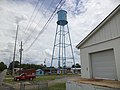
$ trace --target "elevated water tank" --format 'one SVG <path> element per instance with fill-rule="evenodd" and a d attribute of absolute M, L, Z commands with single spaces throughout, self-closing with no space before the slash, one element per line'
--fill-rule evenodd
<path fill-rule="evenodd" d="M 65 25 L 68 23 L 67 20 L 67 12 L 65 10 L 61 10 L 57 12 L 58 16 L 58 19 L 57 24 L 60 25 L 64 26 Z"/>

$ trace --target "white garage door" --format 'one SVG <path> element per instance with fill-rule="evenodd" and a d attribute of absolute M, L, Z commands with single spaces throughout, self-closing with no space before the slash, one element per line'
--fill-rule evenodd
<path fill-rule="evenodd" d="M 104 51 L 91 54 L 92 66 L 92 72 L 93 78 L 97 78 L 110 79 L 117 79 L 116 70 L 115 61 L 114 54 L 113 50 L 106 50 L 108 51 Z"/>

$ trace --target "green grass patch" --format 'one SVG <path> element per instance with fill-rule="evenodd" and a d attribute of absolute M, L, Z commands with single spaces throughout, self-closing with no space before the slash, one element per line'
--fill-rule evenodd
<path fill-rule="evenodd" d="M 66 90 L 66 84 L 64 83 L 56 83 L 56 84 L 49 87 L 49 90 Z"/>
<path fill-rule="evenodd" d="M 13 76 L 11 75 L 6 75 L 5 78 L 13 78 Z"/>
<path fill-rule="evenodd" d="M 64 77 L 60 75 L 44 75 L 42 76 L 36 77 L 35 81 L 48 81 L 53 80 Z"/>
<path fill-rule="evenodd" d="M 51 76 L 41 76 L 37 77 L 33 80 L 38 81 L 44 81 L 55 80 L 55 77 Z"/>
<path fill-rule="evenodd" d="M 65 77 L 72 76 L 76 76 L 78 75 L 68 74 L 65 75 L 62 74 L 58 75 L 45 75 L 36 77 L 33 81 L 39 81 L 37 82 L 42 81 L 49 81 L 62 78 Z M 20 81 L 14 81 L 13 77 L 10 75 L 6 75 L 4 81 L 6 83 L 15 84 L 13 83 L 18 83 Z M 25 81 L 26 81 L 26 80 L 25 79 Z"/>
<path fill-rule="evenodd" d="M 17 82 L 13 80 L 15 79 L 11 78 L 9 79 L 4 79 L 4 81 L 2 82 L 7 83 L 12 84 L 12 85 L 16 83 Z"/>
<path fill-rule="evenodd" d="M 33 80 L 38 81 L 48 81 L 58 79 L 69 76 L 76 76 L 72 74 L 65 75 L 61 74 L 62 75 L 45 75 L 37 77 Z"/>

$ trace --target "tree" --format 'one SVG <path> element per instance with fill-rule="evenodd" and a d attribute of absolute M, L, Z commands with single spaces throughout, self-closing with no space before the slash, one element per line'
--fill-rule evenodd
<path fill-rule="evenodd" d="M 0 72 L 4 70 L 5 69 L 7 69 L 7 66 L 2 62 L 0 62 Z"/>
<path fill-rule="evenodd" d="M 19 61 L 14 61 L 14 68 L 19 68 L 19 63 L 20 65 Z M 9 66 L 9 70 L 12 70 L 13 62 L 11 62 Z"/>
<path fill-rule="evenodd" d="M 80 66 L 77 62 L 76 64 L 76 68 L 81 68 L 81 64 Z"/>
<path fill-rule="evenodd" d="M 81 64 L 80 66 L 77 62 L 76 65 L 72 65 L 72 69 L 73 68 L 77 67 L 75 68 L 81 68 Z"/>
<path fill-rule="evenodd" d="M 24 69 L 41 69 L 47 67 L 42 64 L 40 65 L 32 64 L 27 64 L 29 63 L 25 64 L 21 64 L 21 67 L 19 61 L 15 61 L 14 64 L 15 62 L 14 67 L 15 68 L 20 68 L 20 67 Z M 9 66 L 9 70 L 13 70 L 12 69 L 13 62 L 11 62 Z"/>
<path fill-rule="evenodd" d="M 21 68 L 26 69 L 41 69 L 47 67 L 42 64 L 40 65 L 32 64 L 21 64 Z"/>

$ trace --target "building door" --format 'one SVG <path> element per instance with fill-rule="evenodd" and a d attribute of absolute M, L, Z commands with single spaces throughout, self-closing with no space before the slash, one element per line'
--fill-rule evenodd
<path fill-rule="evenodd" d="M 116 67 L 115 63 L 115 59 L 113 50 L 106 50 L 108 51 L 104 51 L 93 53 L 91 54 L 92 68 L 92 74 L 93 78 L 110 79 L 116 80 L 117 78 Z"/>

